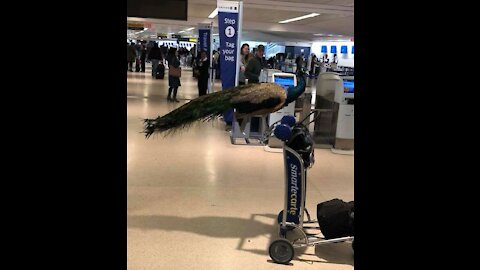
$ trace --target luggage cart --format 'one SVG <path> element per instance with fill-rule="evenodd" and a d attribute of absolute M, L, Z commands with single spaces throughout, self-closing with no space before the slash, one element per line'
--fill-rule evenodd
<path fill-rule="evenodd" d="M 352 249 L 354 245 L 354 236 L 336 238 L 327 240 L 321 234 L 312 234 L 305 232 L 305 229 L 320 229 L 320 227 L 304 227 L 305 224 L 316 225 L 317 221 L 311 219 L 310 215 L 305 207 L 307 170 L 313 166 L 314 162 L 313 144 L 308 158 L 305 152 L 300 153 L 287 145 L 293 140 L 292 131 L 295 126 L 303 125 L 304 121 L 309 118 L 313 111 L 302 121 L 297 124 L 294 116 L 284 116 L 280 122 L 274 127 L 269 128 L 274 132 L 275 136 L 284 142 L 283 150 L 285 169 L 285 198 L 284 209 L 278 214 L 279 232 L 280 239 L 273 241 L 269 246 L 269 254 L 274 263 L 287 264 L 294 258 L 294 249 L 296 248 L 349 241 L 352 241 Z M 287 233 L 291 233 L 299 230 L 301 237 L 292 241 L 287 240 Z M 307 220 L 304 221 L 305 213 Z"/>

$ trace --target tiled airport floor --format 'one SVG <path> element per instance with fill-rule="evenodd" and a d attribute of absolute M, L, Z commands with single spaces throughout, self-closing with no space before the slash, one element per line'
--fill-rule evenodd
<path fill-rule="evenodd" d="M 167 113 L 198 95 L 196 82 L 190 71 L 183 71 L 178 96 L 180 103 L 167 103 L 168 80 L 153 80 L 148 69 L 146 73 L 128 73 L 127 82 L 127 172 L 128 176 L 127 207 L 128 225 L 127 234 L 128 270 L 170 269 L 253 269 L 317 269 L 328 270 L 353 269 L 354 257 L 350 243 L 329 244 L 296 251 L 296 256 L 290 265 L 280 265 L 272 263 L 268 254 L 268 244 L 277 237 L 276 216 L 283 206 L 284 188 L 284 171 L 281 154 L 265 152 L 260 146 L 232 145 L 223 123 L 219 120 L 212 123 L 200 123 L 173 137 L 153 136 L 147 141 L 142 133 L 142 118 L 152 118 Z M 307 208 L 314 217 L 317 203 L 334 198 L 339 198 L 349 201 L 354 199 L 354 156 L 333 154 L 329 149 L 315 149 L 316 164 L 308 172 Z M 215 88 L 220 89 L 219 80 Z"/>

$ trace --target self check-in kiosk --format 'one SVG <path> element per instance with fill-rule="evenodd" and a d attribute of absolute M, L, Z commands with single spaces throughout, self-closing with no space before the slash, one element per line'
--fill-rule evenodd
<path fill-rule="evenodd" d="M 319 114 L 315 121 L 314 130 L 314 138 L 317 146 L 326 146 L 341 150 L 354 150 L 354 76 L 346 76 L 342 77 L 338 74 L 333 72 L 327 72 L 321 73 L 318 79 L 316 87 L 316 109 Z"/>

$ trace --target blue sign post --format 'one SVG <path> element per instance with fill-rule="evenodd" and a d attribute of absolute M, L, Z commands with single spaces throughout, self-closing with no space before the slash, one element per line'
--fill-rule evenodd
<path fill-rule="evenodd" d="M 206 51 L 209 56 L 210 48 L 211 30 L 208 24 L 207 27 L 204 27 L 200 28 L 199 26 L 199 51 Z"/>
<path fill-rule="evenodd" d="M 238 85 L 238 71 L 239 67 L 237 63 L 239 56 L 239 52 L 238 48 L 240 39 L 239 36 L 241 32 L 241 23 L 240 21 L 241 17 L 240 10 L 242 6 L 242 2 L 230 1 L 217 1 L 218 13 L 218 22 L 220 42 L 220 70 L 222 85 L 222 91 Z M 224 114 L 224 119 L 227 124 L 231 124 L 233 120 L 233 110 L 232 110 Z"/>
<path fill-rule="evenodd" d="M 198 30 L 199 28 L 199 35 L 197 52 L 197 56 L 200 57 L 200 53 L 202 50 L 206 52 L 210 63 L 209 70 L 208 92 L 208 93 L 212 93 L 213 92 L 212 85 L 213 80 L 212 77 L 212 63 L 213 65 L 212 56 L 211 38 L 212 34 L 211 32 L 212 28 L 212 24 L 200 24 Z"/>

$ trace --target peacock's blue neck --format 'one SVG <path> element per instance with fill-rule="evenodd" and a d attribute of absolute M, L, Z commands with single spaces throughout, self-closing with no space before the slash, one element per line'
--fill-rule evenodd
<path fill-rule="evenodd" d="M 305 90 L 306 86 L 306 82 L 305 81 L 304 76 L 300 75 L 301 76 L 297 76 L 297 86 L 288 88 L 287 91 L 287 98 L 285 102 L 285 105 L 287 105 L 292 102 L 296 100 Z"/>

